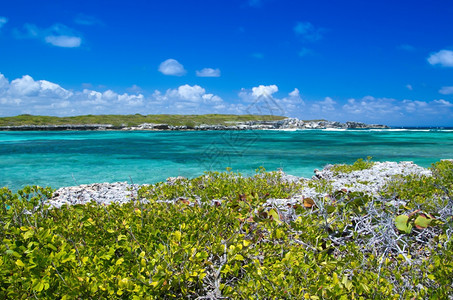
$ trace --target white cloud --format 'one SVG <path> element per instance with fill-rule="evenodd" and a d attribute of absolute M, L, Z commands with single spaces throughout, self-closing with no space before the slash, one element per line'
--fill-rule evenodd
<path fill-rule="evenodd" d="M 252 90 L 252 95 L 256 98 L 262 97 L 262 96 L 266 97 L 271 96 L 275 93 L 278 92 L 278 87 L 275 85 L 263 86 L 265 85 L 260 85 L 257 87 L 253 87 Z"/>
<path fill-rule="evenodd" d="M 413 90 L 413 86 L 411 84 L 407 84 L 406 87 L 408 90 L 412 91 Z"/>
<path fill-rule="evenodd" d="M 396 106 L 395 103 L 396 100 L 388 98 L 377 98 L 370 96 L 366 96 L 359 100 L 355 99 L 349 99 L 347 104 L 343 105 L 343 110 L 348 113 L 352 114 L 359 115 L 373 119 L 377 116 L 388 115 L 394 114 L 394 113 L 399 111 L 400 107 Z"/>
<path fill-rule="evenodd" d="M 329 97 L 324 97 L 326 98 L 322 101 L 318 101 L 314 103 L 311 105 L 311 109 L 312 111 L 317 113 L 321 112 L 322 113 L 326 113 L 335 111 L 335 104 L 337 104 L 333 99 Z"/>
<path fill-rule="evenodd" d="M 40 86 L 38 82 L 34 81 L 34 80 L 31 76 L 27 75 L 26 75 L 21 78 L 16 79 L 11 82 L 10 87 L 10 91 L 12 95 L 17 96 L 36 96 L 39 94 Z"/>
<path fill-rule="evenodd" d="M 0 30 L 8 21 L 9 20 L 5 17 L 0 17 Z"/>
<path fill-rule="evenodd" d="M 66 89 L 55 83 L 44 80 L 39 80 L 35 81 L 31 76 L 27 75 L 17 79 L 12 80 L 11 83 L 0 72 L 0 103 L 3 105 L 2 110 L 2 115 L 12 115 L 26 113 L 52 115 L 87 114 L 92 113 L 136 113 L 136 109 L 145 106 L 145 97 L 141 94 L 119 94 L 111 90 L 100 92 L 93 90 L 86 89 L 74 92 Z"/>
<path fill-rule="evenodd" d="M 440 94 L 447 95 L 453 94 L 453 86 L 444 86 L 446 87 L 442 87 L 439 91 Z"/>
<path fill-rule="evenodd" d="M 433 102 L 440 105 L 440 106 L 449 107 L 453 107 L 453 103 L 450 102 L 443 99 L 439 99 L 441 100 L 434 100 Z"/>
<path fill-rule="evenodd" d="M 310 42 L 314 42 L 319 40 L 322 39 L 324 30 L 323 28 L 317 28 L 312 24 L 309 22 L 298 22 L 294 28 L 293 29 L 296 35 L 299 36 L 306 41 Z"/>
<path fill-rule="evenodd" d="M 184 69 L 183 65 L 178 62 L 177 60 L 173 59 L 168 59 L 163 62 L 160 65 L 158 70 L 163 74 L 165 75 L 178 76 L 182 76 L 186 74 L 186 70 Z"/>
<path fill-rule="evenodd" d="M 444 67 L 453 67 L 453 51 L 449 50 L 440 50 L 439 52 L 431 54 L 427 60 L 432 65 L 436 65 L 438 64 Z"/>
<path fill-rule="evenodd" d="M 186 84 L 181 86 L 176 89 L 171 89 L 167 90 L 165 94 L 159 99 L 166 101 L 178 101 L 200 103 L 207 103 L 205 104 L 214 103 L 219 103 L 223 101 L 220 97 L 212 94 L 207 94 L 205 89 L 200 86 L 196 85 L 192 86 Z"/>
<path fill-rule="evenodd" d="M 135 85 L 133 85 L 129 88 L 127 90 L 132 93 L 142 93 L 143 89 L 142 91 L 142 88 L 137 85 L 133 84 Z"/>
<path fill-rule="evenodd" d="M 42 29 L 32 24 L 24 24 L 24 32 L 17 31 L 16 29 L 15 34 L 16 38 L 26 38 L 37 39 L 41 40 L 46 43 L 50 44 L 54 46 L 68 48 L 75 48 L 80 47 L 82 43 L 82 39 L 79 33 L 72 29 L 62 24 L 55 24 L 48 28 Z"/>
<path fill-rule="evenodd" d="M 221 76 L 221 72 L 220 69 L 204 68 L 203 69 L 199 71 L 197 69 L 196 74 L 196 76 L 201 77 L 219 77 Z"/>
<path fill-rule="evenodd" d="M 342 105 L 330 97 L 326 97 L 321 101 L 313 101 L 302 99 L 300 91 L 296 89 L 281 97 L 276 96 L 279 91 L 278 85 L 261 85 L 248 89 L 241 89 L 238 100 L 227 102 L 217 95 L 210 93 L 204 88 L 198 85 L 184 85 L 161 92 L 157 90 L 151 96 L 145 96 L 137 89 L 135 93 L 121 93 L 108 89 L 101 91 L 89 87 L 82 90 L 68 90 L 57 84 L 46 80 L 34 80 L 29 74 L 10 81 L 0 72 L 0 116 L 16 115 L 25 113 L 47 115 L 58 115 L 62 116 L 86 114 L 132 114 L 139 113 L 146 114 L 169 113 L 192 114 L 217 113 L 231 113 L 242 114 L 247 113 L 281 115 L 306 119 L 318 119 L 322 118 L 334 121 L 357 121 L 369 123 L 381 123 L 393 125 L 403 124 L 420 125 L 453 124 L 453 104 L 452 100 L 438 99 L 430 101 L 408 100 L 398 100 L 390 98 L 377 98 L 370 96 L 357 99 L 349 99 L 346 104 Z"/>
<path fill-rule="evenodd" d="M 300 111 L 305 104 L 305 103 L 301 97 L 299 91 L 296 87 L 293 91 L 288 94 L 288 96 L 281 99 L 276 100 L 279 105 L 284 109 L 286 113 L 293 114 L 300 112 Z"/>
<path fill-rule="evenodd" d="M 79 37 L 71 36 L 67 36 L 61 35 L 63 36 L 48 36 L 44 38 L 46 42 L 55 46 L 62 47 L 72 48 L 76 47 L 80 47 L 81 43 L 81 38 Z"/>
<path fill-rule="evenodd" d="M 235 107 L 235 113 L 241 113 L 270 115 L 293 116 L 299 115 L 305 104 L 301 97 L 298 89 L 296 88 L 285 97 L 281 98 L 274 96 L 279 90 L 277 85 L 258 85 L 260 86 L 254 87 L 250 90 L 245 89 L 241 89 L 238 95 L 244 104 L 248 104 L 248 106 L 241 104 Z"/>
<path fill-rule="evenodd" d="M 226 106 L 223 100 L 218 96 L 210 93 L 206 93 L 206 90 L 200 86 L 196 85 L 192 86 L 186 84 L 174 89 L 168 89 L 163 95 L 160 91 L 156 90 L 151 98 L 152 102 L 150 103 L 155 111 L 160 113 L 164 112 L 169 113 L 179 113 L 186 114 L 191 113 L 195 114 L 206 113 L 224 112 Z"/>
<path fill-rule="evenodd" d="M 9 83 L 8 79 L 6 79 L 4 75 L 0 73 L 0 94 L 9 87 Z"/>

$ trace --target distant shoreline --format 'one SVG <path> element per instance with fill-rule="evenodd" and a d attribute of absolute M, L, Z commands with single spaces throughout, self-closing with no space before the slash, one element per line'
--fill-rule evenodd
<path fill-rule="evenodd" d="M 389 126 L 377 124 L 367 124 L 359 122 L 349 122 L 344 123 L 322 120 L 300 120 L 296 118 L 289 118 L 278 116 L 236 115 L 188 115 L 147 115 L 149 116 L 135 115 L 81 116 L 75 117 L 52 117 L 23 115 L 15 117 L 0 118 L 0 131 L 101 131 L 110 130 L 133 131 L 139 130 L 160 131 L 200 131 L 223 130 L 286 130 L 309 129 L 390 129 Z"/>

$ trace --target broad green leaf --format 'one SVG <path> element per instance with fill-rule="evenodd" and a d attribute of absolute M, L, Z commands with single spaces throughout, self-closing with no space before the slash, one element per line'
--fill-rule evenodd
<path fill-rule="evenodd" d="M 427 228 L 430 224 L 432 220 L 432 218 L 428 218 L 426 215 L 422 214 L 420 214 L 415 220 L 414 224 L 418 229 L 422 229 Z"/>
<path fill-rule="evenodd" d="M 410 233 L 412 228 L 412 225 L 408 224 L 409 217 L 406 215 L 400 215 L 395 218 L 395 225 L 397 228 L 399 230 L 405 233 Z"/>

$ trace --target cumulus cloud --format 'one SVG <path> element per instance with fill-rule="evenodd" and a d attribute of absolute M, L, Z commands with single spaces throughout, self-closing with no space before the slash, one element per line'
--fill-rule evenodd
<path fill-rule="evenodd" d="M 66 89 L 55 83 L 45 80 L 34 80 L 31 76 L 25 75 L 10 82 L 0 72 L 0 102 L 2 106 L 1 114 L 6 115 L 11 115 L 27 113 L 35 114 L 56 115 L 84 114 L 95 113 L 136 113 L 135 108 L 145 106 L 145 97 L 141 94 L 120 94 L 110 90 L 103 92 L 87 89 L 80 91 L 71 91 Z"/>
<path fill-rule="evenodd" d="M 156 90 L 152 96 L 153 106 L 157 111 L 162 112 L 183 113 L 209 113 L 218 112 L 226 107 L 223 99 L 216 95 L 209 93 L 207 93 L 205 89 L 198 85 L 190 85 L 186 84 L 174 89 L 168 89 L 164 94 L 157 90 Z"/>
<path fill-rule="evenodd" d="M 275 85 L 263 86 L 265 85 L 260 85 L 257 87 L 253 87 L 252 90 L 252 95 L 257 98 L 259 97 L 266 96 L 270 96 L 275 93 L 278 92 L 278 87 Z"/>
<path fill-rule="evenodd" d="M 25 24 L 22 31 L 15 30 L 15 34 L 16 38 L 23 38 L 38 39 L 44 42 L 57 47 L 71 48 L 75 48 L 80 47 L 82 43 L 82 39 L 79 33 L 72 29 L 62 24 L 55 24 L 51 27 L 42 29 L 32 24 Z"/>
<path fill-rule="evenodd" d="M 160 65 L 158 70 L 163 74 L 165 75 L 178 76 L 182 76 L 186 74 L 186 69 L 185 71 L 184 66 L 174 59 L 168 59 L 163 62 Z"/>
<path fill-rule="evenodd" d="M 442 87 L 439 91 L 440 94 L 447 95 L 453 94 L 453 86 L 444 86 L 446 87 Z"/>
<path fill-rule="evenodd" d="M 247 89 L 242 89 L 238 95 L 245 105 L 239 105 L 235 107 L 236 112 L 252 114 L 271 115 L 294 116 L 298 114 L 303 108 L 305 104 L 301 97 L 298 89 L 296 88 L 285 97 L 284 98 L 274 96 L 279 90 L 278 85 L 260 85 L 249 90 Z"/>
<path fill-rule="evenodd" d="M 439 50 L 441 51 L 432 54 L 427 58 L 428 62 L 432 65 L 440 65 L 444 67 L 453 67 L 453 51 L 449 50 Z"/>
<path fill-rule="evenodd" d="M 8 21 L 9 20 L 5 17 L 0 17 L 0 30 Z"/>
<path fill-rule="evenodd" d="M 58 47 L 63 47 L 70 48 L 79 47 L 81 44 L 81 39 L 80 37 L 70 36 L 60 35 L 62 36 L 49 36 L 45 37 L 45 41 L 48 43 Z"/>
<path fill-rule="evenodd" d="M 293 29 L 296 35 L 300 37 L 304 40 L 310 42 L 314 42 L 319 40 L 323 38 L 324 29 L 315 27 L 312 23 L 308 22 L 298 22 L 294 28 Z"/>
<path fill-rule="evenodd" d="M 453 107 L 453 103 L 450 102 L 443 99 L 438 99 L 440 100 L 434 100 L 433 103 L 437 104 L 444 107 L 449 107 L 447 108 Z"/>
<path fill-rule="evenodd" d="M 312 111 L 317 113 L 321 112 L 322 113 L 326 113 L 330 112 L 335 111 L 335 104 L 338 104 L 332 98 L 328 97 L 325 98 L 325 99 L 321 101 L 317 101 L 311 105 L 311 109 Z"/>
<path fill-rule="evenodd" d="M 281 115 L 306 119 L 318 119 L 323 118 L 334 121 L 358 121 L 370 123 L 381 123 L 393 125 L 403 124 L 416 125 L 422 122 L 427 125 L 439 124 L 440 120 L 447 125 L 453 123 L 453 101 L 444 99 L 438 99 L 430 101 L 410 100 L 399 100 L 391 98 L 378 98 L 370 96 L 356 99 L 352 98 L 342 105 L 332 98 L 326 97 L 320 101 L 302 99 L 301 92 L 296 88 L 287 94 L 279 96 L 280 91 L 278 85 L 261 85 L 248 89 L 241 89 L 236 100 L 227 102 L 217 95 L 210 93 L 204 88 L 198 85 L 183 85 L 163 91 L 156 90 L 153 94 L 145 96 L 137 86 L 128 93 L 120 93 L 110 89 L 88 86 L 82 90 L 68 90 L 58 84 L 45 80 L 36 80 L 28 74 L 10 81 L 0 72 L 0 116 L 16 115 L 27 113 L 31 114 L 58 115 L 62 116 L 86 114 L 130 114 L 141 113 L 145 114 L 168 113 L 193 114 L 214 113 L 230 113 L 243 114 L 248 113 L 268 115 Z"/>
<path fill-rule="evenodd" d="M 388 98 L 376 98 L 371 96 L 367 96 L 360 99 L 349 99 L 347 104 L 343 105 L 343 109 L 348 113 L 356 115 L 360 115 L 365 116 L 370 118 L 374 118 L 377 116 L 386 115 L 390 115 L 400 110 L 400 108 L 394 104 L 395 100 Z"/>
<path fill-rule="evenodd" d="M 201 70 L 197 70 L 196 72 L 196 76 L 201 77 L 219 77 L 221 76 L 221 72 L 220 69 L 204 68 Z"/>

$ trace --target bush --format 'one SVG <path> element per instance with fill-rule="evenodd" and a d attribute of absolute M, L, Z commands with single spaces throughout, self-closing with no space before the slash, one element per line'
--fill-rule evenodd
<path fill-rule="evenodd" d="M 223 298 L 296 299 L 392 299 L 423 298 L 444 299 L 452 296 L 453 248 L 451 237 L 452 221 L 437 214 L 439 221 L 424 229 L 415 229 L 408 233 L 400 232 L 394 223 L 395 217 L 412 208 L 387 204 L 401 195 L 407 183 L 419 195 L 415 182 L 406 183 L 400 178 L 387 188 L 387 194 L 377 198 L 363 193 L 337 191 L 326 197 L 306 202 L 299 195 L 311 182 L 289 182 L 278 172 L 267 173 L 262 170 L 252 177 L 244 177 L 233 172 L 212 173 L 193 179 L 177 179 L 141 188 L 139 194 L 141 201 L 135 200 L 123 205 L 114 204 L 105 206 L 95 204 L 64 206 L 60 209 L 50 209 L 43 204 L 52 194 L 51 188 L 29 187 L 14 194 L 5 187 L 1 192 L 0 298 L 59 298 L 63 299 L 84 298 L 151 299 L 188 298 L 219 299 Z M 448 205 L 443 199 L 450 197 L 452 165 L 442 162 L 432 168 L 433 176 L 425 203 L 436 201 Z M 270 205 L 266 200 L 278 198 L 300 199 L 294 203 L 283 206 Z"/>

